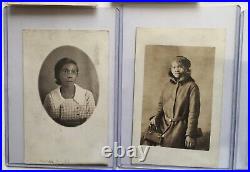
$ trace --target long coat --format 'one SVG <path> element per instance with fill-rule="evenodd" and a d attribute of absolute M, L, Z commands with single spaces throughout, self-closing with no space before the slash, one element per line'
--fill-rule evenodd
<path fill-rule="evenodd" d="M 191 136 L 189 137 L 195 138 L 197 134 L 197 130 L 198 120 L 200 112 L 200 94 L 199 89 L 197 85 L 190 75 L 183 77 L 178 81 L 173 77 L 170 72 L 170 81 L 166 83 L 164 88 L 162 91 L 161 96 L 159 101 L 157 113 L 155 118 L 157 127 L 163 135 L 163 139 L 161 145 L 161 146 L 168 147 L 181 148 L 185 148 L 185 140 L 186 136 Z"/>

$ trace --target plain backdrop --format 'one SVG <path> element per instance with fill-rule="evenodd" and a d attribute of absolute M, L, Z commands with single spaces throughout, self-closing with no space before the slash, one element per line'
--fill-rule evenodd
<path fill-rule="evenodd" d="M 209 133 L 211 125 L 212 101 L 213 79 L 215 48 L 211 47 L 202 47 L 180 46 L 153 45 L 152 45 L 146 46 L 144 69 L 144 80 L 142 120 L 142 131 L 143 133 L 149 124 L 149 118 L 156 113 L 157 108 L 160 95 L 162 89 L 167 80 L 169 80 L 168 72 L 172 62 L 176 56 L 184 56 L 188 58 L 191 62 L 191 75 L 199 87 L 200 91 L 200 95 L 201 105 L 199 121 L 198 126 L 202 129 L 203 133 Z"/>
<path fill-rule="evenodd" d="M 58 87 L 58 86 L 55 82 L 55 75 L 54 68 L 56 63 L 61 59 L 65 57 L 69 58 L 73 60 L 77 63 L 79 69 L 79 73 L 75 83 L 79 85 L 79 86 L 92 92 L 95 100 L 96 105 L 97 104 L 99 92 L 99 86 L 97 73 L 93 64 L 87 54 L 86 55 L 83 51 L 76 47 L 65 45 L 67 46 L 63 46 L 55 48 L 52 52 L 48 52 L 48 55 L 41 67 L 40 73 L 39 76 L 39 91 L 42 103 L 43 103 L 46 96 L 49 92 Z"/>

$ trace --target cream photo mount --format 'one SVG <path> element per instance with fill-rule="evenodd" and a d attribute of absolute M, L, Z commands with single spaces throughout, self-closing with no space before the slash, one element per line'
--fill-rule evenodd
<path fill-rule="evenodd" d="M 151 164 L 177 166 L 202 167 L 212 168 L 218 166 L 219 150 L 219 138 L 221 118 L 222 107 L 223 73 L 225 57 L 225 39 L 226 31 L 223 29 L 211 29 L 165 28 L 137 28 L 136 43 L 135 72 L 134 108 L 133 121 L 133 138 L 132 145 L 140 145 L 141 134 L 146 128 L 141 129 L 143 123 L 149 124 L 149 118 L 157 109 L 157 105 L 161 90 L 162 84 L 168 81 L 168 69 L 171 65 L 172 56 L 182 55 L 188 58 L 191 62 L 191 75 L 199 87 L 200 91 L 201 107 L 198 127 L 210 133 L 211 130 L 211 135 L 208 139 L 210 142 L 208 150 L 192 150 L 155 146 L 151 146 L 145 162 L 138 162 L 135 158 L 131 162 L 135 164 Z M 153 51 L 147 57 L 147 54 L 150 50 Z M 205 85 L 212 84 L 210 88 Z M 146 115 L 148 118 L 142 117 Z M 210 72 L 208 73 L 202 73 L 203 72 Z M 149 114 L 143 114 L 146 112 Z"/>
<path fill-rule="evenodd" d="M 23 30 L 23 47 L 24 93 L 24 109 L 25 163 L 52 164 L 107 164 L 108 160 L 101 155 L 102 146 L 108 144 L 108 116 L 109 112 L 108 91 L 109 80 L 108 75 L 109 63 L 108 42 L 109 32 L 105 30 L 96 31 L 86 30 Z M 74 82 L 72 72 L 65 75 L 67 83 L 75 82 L 75 91 L 72 102 L 67 103 L 66 101 L 71 99 L 62 98 L 62 92 L 55 95 L 56 88 L 63 87 L 62 81 L 64 78 L 61 72 L 58 79 L 56 76 L 56 65 L 62 62 L 62 65 L 58 69 L 60 73 L 68 64 L 67 70 L 78 70 L 78 75 Z M 50 112 L 54 115 L 60 115 L 60 122 L 68 121 L 68 123 L 85 118 L 87 111 L 91 106 L 95 106 L 91 111 L 90 116 L 84 123 L 77 126 L 68 127 L 57 123 L 49 117 L 49 109 L 55 105 L 55 109 Z M 41 98 L 43 89 L 47 90 L 45 94 L 52 96 L 48 103 L 50 103 L 48 109 L 46 109 L 44 99 Z M 87 95 L 96 95 L 93 105 L 91 105 L 92 98 Z M 55 54 L 50 54 L 59 47 L 60 49 Z M 78 51 L 81 51 L 87 55 L 85 57 Z M 61 83 L 55 85 L 55 79 Z M 47 74 L 41 69 L 48 70 Z M 88 63 L 87 58 L 92 61 Z M 74 69 L 72 67 L 73 62 L 75 67 Z M 81 110 L 76 110 L 79 106 Z M 86 154 L 90 156 L 81 156 Z M 39 77 L 43 77 L 42 81 Z"/>

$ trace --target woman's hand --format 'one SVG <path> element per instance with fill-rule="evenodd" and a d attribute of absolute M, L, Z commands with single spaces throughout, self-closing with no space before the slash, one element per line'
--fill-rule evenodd
<path fill-rule="evenodd" d="M 191 149 L 195 148 L 196 144 L 196 138 L 193 138 L 189 136 L 186 136 L 185 143 L 185 147 L 189 149 Z"/>

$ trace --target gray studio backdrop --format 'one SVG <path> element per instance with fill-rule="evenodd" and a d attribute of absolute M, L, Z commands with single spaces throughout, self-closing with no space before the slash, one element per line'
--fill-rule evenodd
<path fill-rule="evenodd" d="M 156 112 L 161 91 L 164 86 L 163 83 L 169 79 L 168 72 L 172 62 L 175 57 L 181 55 L 189 58 L 191 62 L 191 75 L 199 87 L 200 90 L 201 108 L 198 126 L 202 129 L 203 133 L 203 137 L 199 139 L 197 149 L 209 150 L 210 131 L 211 125 L 212 101 L 213 80 L 214 70 L 214 66 L 215 48 L 211 47 L 202 47 L 180 46 L 153 45 L 152 45 L 146 46 L 144 70 L 144 88 L 143 92 L 142 123 L 141 125 L 143 134 L 149 124 L 149 118 Z"/>
<path fill-rule="evenodd" d="M 52 52 L 48 52 L 48 55 L 45 60 L 41 68 L 39 76 L 39 90 L 41 101 L 44 102 L 44 100 L 47 94 L 54 89 L 58 87 L 58 86 L 55 82 L 54 68 L 56 63 L 61 59 L 65 57 L 67 57 L 73 60 L 77 63 L 79 70 L 79 74 L 77 78 L 76 83 L 77 84 L 83 88 L 88 90 L 92 92 L 95 100 L 96 105 L 98 101 L 99 90 L 99 86 L 97 73 L 93 63 L 92 62 L 86 53 L 85 53 L 80 49 L 76 47 L 67 45 L 55 48 Z"/>

